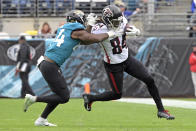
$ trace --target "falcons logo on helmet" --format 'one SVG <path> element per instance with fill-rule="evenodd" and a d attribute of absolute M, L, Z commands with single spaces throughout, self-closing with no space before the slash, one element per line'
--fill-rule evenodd
<path fill-rule="evenodd" d="M 109 8 L 105 8 L 103 11 L 103 16 L 106 17 L 113 17 L 113 13 L 112 12 Z"/>

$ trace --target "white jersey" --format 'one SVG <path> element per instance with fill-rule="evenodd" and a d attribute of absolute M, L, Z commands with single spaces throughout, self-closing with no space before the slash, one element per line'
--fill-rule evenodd
<path fill-rule="evenodd" d="M 125 42 L 125 36 L 120 36 L 120 37 L 105 39 L 107 40 L 103 41 L 100 43 L 98 44 L 102 47 L 102 51 L 104 52 L 104 61 L 110 64 L 114 64 L 121 63 L 127 59 L 128 57 L 128 48 Z M 99 23 L 94 26 L 93 27 L 91 32 L 94 34 L 98 34 L 105 33 L 109 31 L 106 26 L 102 23 Z M 126 18 L 123 18 L 123 21 L 120 26 L 120 30 L 121 29 L 125 30 L 124 29 L 127 23 L 127 22 Z"/>

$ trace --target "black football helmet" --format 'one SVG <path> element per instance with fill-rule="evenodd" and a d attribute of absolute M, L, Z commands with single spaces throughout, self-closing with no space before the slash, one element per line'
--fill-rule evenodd
<path fill-rule="evenodd" d="M 104 8 L 102 12 L 102 19 L 104 23 L 105 24 L 110 28 L 118 28 L 121 23 L 123 20 L 123 16 L 121 11 L 120 8 L 116 7 L 118 6 L 113 5 L 109 5 L 105 7 Z"/>
<path fill-rule="evenodd" d="M 84 12 L 80 10 L 73 10 L 71 11 L 66 14 L 67 22 L 78 22 L 84 25 L 85 25 L 86 19 Z"/>

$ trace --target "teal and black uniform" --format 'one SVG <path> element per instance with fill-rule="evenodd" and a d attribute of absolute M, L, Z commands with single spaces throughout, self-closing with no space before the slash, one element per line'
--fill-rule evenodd
<path fill-rule="evenodd" d="M 39 69 L 42 74 L 42 75 L 48 84 L 52 92 L 52 94 L 50 94 L 42 96 L 37 96 L 36 102 L 43 102 L 48 104 L 46 106 L 40 117 L 46 119 L 47 119 L 48 115 L 59 105 L 57 104 L 63 104 L 68 102 L 70 98 L 70 93 L 66 83 L 66 81 L 64 77 L 60 68 L 60 67 L 70 56 L 75 46 L 79 45 L 80 41 L 79 39 L 72 39 L 71 35 L 74 31 L 79 30 L 83 30 L 86 28 L 84 27 L 85 21 L 85 13 L 79 10 L 73 10 L 66 13 L 66 19 L 68 23 L 65 24 L 59 28 L 58 28 L 56 37 L 54 41 L 49 43 L 47 43 L 47 47 L 45 53 L 45 57 L 41 56 L 39 60 L 38 61 L 38 65 Z M 52 125 L 45 121 L 45 122 L 41 123 L 41 125 L 48 126 Z M 40 118 L 38 118 L 35 123 L 39 121 Z"/>
<path fill-rule="evenodd" d="M 49 113 L 59 104 L 61 103 L 62 104 L 68 102 L 70 95 L 66 82 L 61 72 L 61 69 L 59 68 L 71 54 L 73 50 L 74 47 L 79 44 L 80 41 L 71 38 L 71 33 L 75 30 L 82 30 L 85 28 L 82 24 L 78 23 L 67 23 L 61 27 L 57 30 L 57 34 L 55 39 L 49 46 L 46 50 L 45 54 L 44 55 L 55 62 L 57 63 L 55 64 L 50 62 L 46 60 L 42 61 L 38 66 L 44 78 L 47 82 L 53 93 L 53 94 L 46 96 L 39 96 L 37 99 L 38 102 L 43 102 L 48 103 L 46 108 L 48 109 L 42 113 L 41 117 L 46 118 Z"/>
<path fill-rule="evenodd" d="M 67 58 L 71 55 L 74 47 L 80 43 L 80 40 L 73 39 L 72 40 L 71 35 L 74 30 L 82 30 L 86 28 L 81 24 L 79 23 L 68 23 L 62 26 L 57 30 L 57 34 L 55 40 L 50 44 L 45 53 L 45 57 L 46 56 L 57 63 L 60 66 L 64 63 Z"/>

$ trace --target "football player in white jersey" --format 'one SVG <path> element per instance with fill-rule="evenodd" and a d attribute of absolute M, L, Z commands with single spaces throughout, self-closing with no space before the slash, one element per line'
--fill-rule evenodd
<path fill-rule="evenodd" d="M 87 111 L 91 111 L 91 106 L 93 102 L 98 101 L 106 101 L 119 99 L 122 97 L 123 79 L 123 73 L 126 72 L 130 75 L 144 82 L 147 86 L 149 92 L 156 104 L 158 111 L 157 115 L 159 118 L 174 119 L 175 119 L 175 117 L 169 114 L 167 110 L 164 109 L 158 90 L 155 84 L 154 80 L 142 63 L 134 58 L 134 57 L 130 55 L 129 50 L 126 44 L 126 35 L 139 35 L 140 33 L 139 29 L 138 29 L 133 26 L 131 26 L 127 28 L 127 21 L 125 17 L 124 18 L 120 10 L 117 6 L 113 5 L 107 5 L 103 10 L 102 15 L 102 19 L 103 23 L 96 23 L 98 24 L 93 23 L 93 19 L 96 17 L 90 16 L 86 18 L 92 21 L 92 25 L 94 25 L 91 31 L 92 33 L 97 34 L 108 32 L 108 30 L 113 29 L 117 31 L 121 30 L 125 30 L 125 32 L 122 36 L 122 34 L 116 35 L 118 37 L 110 38 L 106 39 L 106 40 L 99 43 L 100 47 L 101 46 L 104 53 L 104 66 L 107 73 L 112 90 L 97 95 L 87 94 L 83 94 L 84 104 L 84 106 Z"/>

